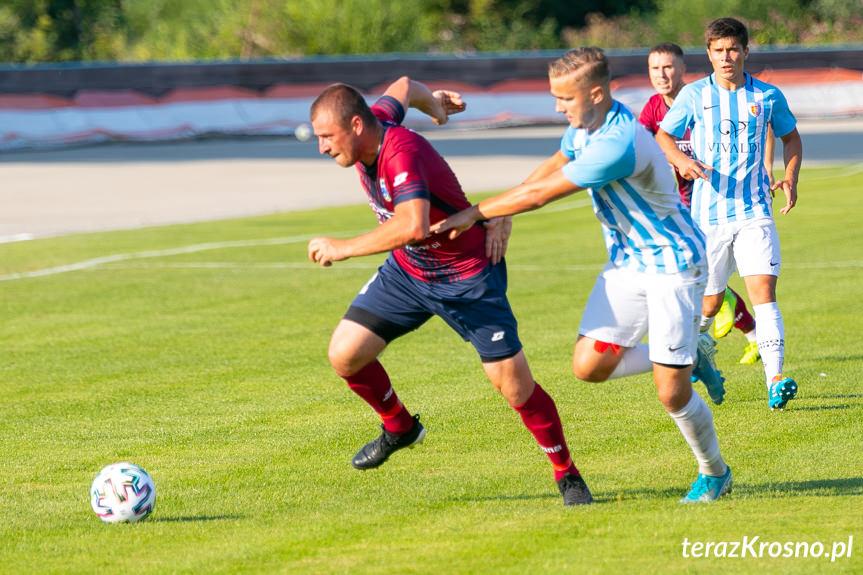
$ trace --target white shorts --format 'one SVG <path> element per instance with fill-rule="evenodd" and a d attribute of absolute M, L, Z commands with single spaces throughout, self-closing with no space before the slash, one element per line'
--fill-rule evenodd
<path fill-rule="evenodd" d="M 695 361 L 702 299 L 706 282 L 706 266 L 701 264 L 692 269 L 674 274 L 649 274 L 615 266 L 609 262 L 598 276 L 582 317 L 579 334 L 593 339 L 626 347 L 635 347 L 647 333 L 649 340 L 649 357 L 651 362 L 672 365 L 689 365 Z"/>
<path fill-rule="evenodd" d="M 736 267 L 740 276 L 763 275 L 778 276 L 781 263 L 779 239 L 774 220 L 770 218 L 759 218 L 711 226 L 705 231 L 708 266 L 708 279 L 705 295 L 712 295 L 724 293 L 730 277 Z"/>

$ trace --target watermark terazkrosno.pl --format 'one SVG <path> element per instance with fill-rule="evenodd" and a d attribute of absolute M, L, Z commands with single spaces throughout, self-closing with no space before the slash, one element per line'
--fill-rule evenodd
<path fill-rule="evenodd" d="M 766 558 L 829 558 L 830 562 L 834 562 L 839 559 L 851 557 L 853 545 L 853 536 L 848 536 L 847 540 L 824 543 L 819 541 L 810 542 L 800 541 L 774 541 L 762 540 L 760 536 L 745 536 L 740 540 L 718 541 L 691 541 L 686 537 L 682 543 L 682 557 L 687 558 L 753 558 L 757 559 Z"/>

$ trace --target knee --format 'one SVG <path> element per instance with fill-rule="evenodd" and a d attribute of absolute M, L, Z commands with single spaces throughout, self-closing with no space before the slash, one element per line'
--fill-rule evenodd
<path fill-rule="evenodd" d="M 586 365 L 580 362 L 574 361 L 572 366 L 575 377 L 583 381 L 594 383 L 603 382 L 609 378 L 611 371 L 603 366 L 591 365 Z"/>
<path fill-rule="evenodd" d="M 658 389 L 658 398 L 668 413 L 673 413 L 678 412 L 688 404 L 691 397 L 694 392 L 690 386 L 680 386 L 669 387 Z"/>
<path fill-rule="evenodd" d="M 343 377 L 352 375 L 361 370 L 367 362 L 363 362 L 362 359 L 352 352 L 349 347 L 338 339 L 334 338 L 330 343 L 328 350 L 328 358 L 331 365 L 337 374 Z"/>

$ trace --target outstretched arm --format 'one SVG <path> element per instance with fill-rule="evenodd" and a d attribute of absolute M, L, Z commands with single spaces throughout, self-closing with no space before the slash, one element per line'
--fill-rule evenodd
<path fill-rule="evenodd" d="M 436 124 L 443 125 L 448 121 L 450 115 L 464 111 L 466 107 L 459 92 L 444 90 L 431 91 L 425 84 L 411 79 L 407 76 L 403 76 L 391 84 L 383 95 L 392 97 L 399 101 L 405 109 L 413 107 L 431 117 Z"/>
<path fill-rule="evenodd" d="M 584 189 L 572 183 L 564 174 L 562 170 L 557 170 L 542 178 L 524 183 L 500 195 L 489 198 L 446 219 L 431 226 L 432 233 L 442 233 L 450 230 L 449 238 L 454 238 L 480 220 L 495 217 L 513 215 L 537 209 L 552 201 L 562 198 Z"/>
<path fill-rule="evenodd" d="M 484 225 L 486 229 L 486 254 L 491 260 L 492 264 L 498 263 L 505 254 L 512 227 L 512 216 L 505 216 L 488 220 Z M 546 160 L 528 176 L 525 182 L 536 181 L 562 168 L 569 160 L 560 151 Z"/>

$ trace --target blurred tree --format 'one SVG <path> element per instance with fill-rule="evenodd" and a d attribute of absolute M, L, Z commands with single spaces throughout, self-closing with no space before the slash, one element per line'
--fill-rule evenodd
<path fill-rule="evenodd" d="M 435 39 L 431 46 L 434 50 L 448 52 L 470 51 L 548 49 L 557 49 L 563 47 L 557 21 L 538 8 L 537 3 L 524 0 L 427 0 L 431 13 L 435 14 L 436 32 Z"/>
<path fill-rule="evenodd" d="M 280 36 L 289 52 L 299 54 L 363 54 L 389 52 L 423 52 L 431 40 L 434 23 L 424 2 L 396 0 L 283 0 L 281 14 L 277 21 L 281 23 Z"/>
<path fill-rule="evenodd" d="M 86 60 L 172 60 L 330 54 L 365 54 L 395 52 L 464 52 L 502 50 L 555 49 L 586 44 L 615 48 L 646 47 L 660 41 L 673 40 L 685 46 L 702 46 L 704 25 L 721 14 L 739 17 L 749 25 L 753 44 L 863 42 L 863 2 L 856 0 L 584 0 L 265 0 L 0 0 L 0 61 L 23 62 Z"/>

